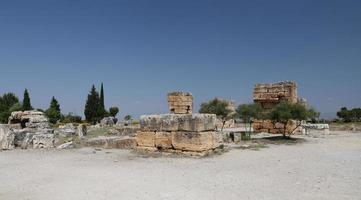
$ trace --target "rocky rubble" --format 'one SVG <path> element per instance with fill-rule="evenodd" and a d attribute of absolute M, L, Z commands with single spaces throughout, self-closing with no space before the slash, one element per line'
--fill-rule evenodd
<path fill-rule="evenodd" d="M 50 148 L 54 146 L 54 131 L 51 127 L 48 121 L 43 112 L 37 111 L 15 111 L 17 112 L 12 112 L 9 118 L 9 125 L 0 125 L 0 139 L 1 149 L 12 149 L 16 147 L 27 148 Z"/>

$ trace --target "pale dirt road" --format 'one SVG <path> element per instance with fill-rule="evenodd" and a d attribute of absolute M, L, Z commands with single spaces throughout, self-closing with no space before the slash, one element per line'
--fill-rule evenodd
<path fill-rule="evenodd" d="M 144 158 L 124 150 L 104 150 L 93 153 L 93 149 L 57 150 L 17 150 L 0 152 L 0 200 L 70 200 L 147 199 L 168 200 L 187 199 L 203 200 L 216 199 L 279 199 L 323 199 L 327 200 L 354 199 L 361 199 L 361 132 L 352 134 L 332 135 L 325 138 L 308 138 L 306 143 L 294 145 L 272 145 L 259 151 L 234 149 L 225 154 L 201 159 L 189 158 L 172 158 L 168 157 L 154 158 Z"/>

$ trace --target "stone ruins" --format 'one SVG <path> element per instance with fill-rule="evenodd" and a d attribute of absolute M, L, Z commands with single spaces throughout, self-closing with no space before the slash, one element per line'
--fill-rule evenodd
<path fill-rule="evenodd" d="M 254 88 L 253 97 L 254 102 L 260 104 L 263 109 L 271 109 L 275 106 L 282 101 L 286 101 L 292 103 L 301 103 L 305 105 L 306 101 L 298 97 L 297 88 L 297 84 L 292 81 L 285 81 L 281 82 L 268 84 L 256 84 Z M 283 125 L 279 123 L 274 125 L 270 120 L 254 120 L 253 126 L 254 132 L 266 132 L 275 134 L 282 133 L 284 129 Z M 296 126 L 296 122 L 293 122 L 287 126 L 287 130 L 294 130 Z M 299 129 L 295 131 L 300 131 Z"/>
<path fill-rule="evenodd" d="M 168 99 L 170 114 L 148 115 L 144 115 L 140 117 L 140 131 L 137 133 L 136 138 L 138 148 L 152 150 L 161 150 L 173 152 L 204 152 L 215 149 L 219 146 L 219 142 L 218 137 L 215 131 L 216 127 L 216 115 L 212 114 L 192 114 L 193 100 L 192 94 L 187 92 L 173 92 L 168 94 Z"/>
<path fill-rule="evenodd" d="M 12 112 L 9 118 L 8 124 L 4 124 L 0 125 L 0 143 L 1 149 L 14 149 L 15 147 L 28 148 L 49 148 L 54 147 L 54 142 L 55 140 L 54 135 L 54 131 L 49 124 L 48 120 L 42 112 L 36 111 L 18 111 L 16 112 Z"/>

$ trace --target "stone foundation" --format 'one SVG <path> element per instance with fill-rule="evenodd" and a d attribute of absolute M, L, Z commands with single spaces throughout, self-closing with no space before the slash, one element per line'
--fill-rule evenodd
<path fill-rule="evenodd" d="M 161 115 L 145 115 L 140 117 L 140 130 L 137 134 L 136 139 L 138 147 L 143 148 L 155 149 L 167 151 L 172 151 L 176 150 L 181 151 L 189 151 L 200 152 L 214 149 L 219 146 L 219 141 L 216 133 L 214 132 L 216 127 L 216 115 L 210 114 L 165 114 Z"/>

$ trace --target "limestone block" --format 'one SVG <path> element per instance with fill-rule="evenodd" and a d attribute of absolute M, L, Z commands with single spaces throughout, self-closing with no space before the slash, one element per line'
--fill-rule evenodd
<path fill-rule="evenodd" d="M 33 136 L 33 148 L 53 148 L 54 146 L 55 139 L 53 134 L 36 134 L 34 135 Z"/>
<path fill-rule="evenodd" d="M 212 114 L 164 114 L 162 115 L 144 115 L 140 117 L 140 123 L 141 131 L 190 131 L 194 132 L 215 130 L 216 126 L 216 115 Z"/>
<path fill-rule="evenodd" d="M 0 124 L 0 150 L 7 150 L 14 149 L 15 147 L 14 143 L 15 139 L 15 134 L 13 130 L 7 125 Z"/>
<path fill-rule="evenodd" d="M 122 149 L 131 149 L 136 147 L 137 145 L 136 139 L 132 137 L 128 137 L 110 136 L 112 137 L 98 136 L 100 137 L 93 138 L 86 141 L 86 145 L 89 146 L 95 147 L 106 148 L 111 149 L 109 148 Z"/>
<path fill-rule="evenodd" d="M 155 132 L 138 132 L 136 137 L 136 141 L 138 146 L 149 147 L 155 147 Z"/>
<path fill-rule="evenodd" d="M 172 132 L 172 145 L 176 150 L 189 151 L 204 151 L 216 148 L 219 146 L 218 137 L 215 132 Z"/>
<path fill-rule="evenodd" d="M 159 149 L 171 149 L 172 147 L 172 136 L 170 132 L 156 132 L 155 137 L 155 146 Z"/>

